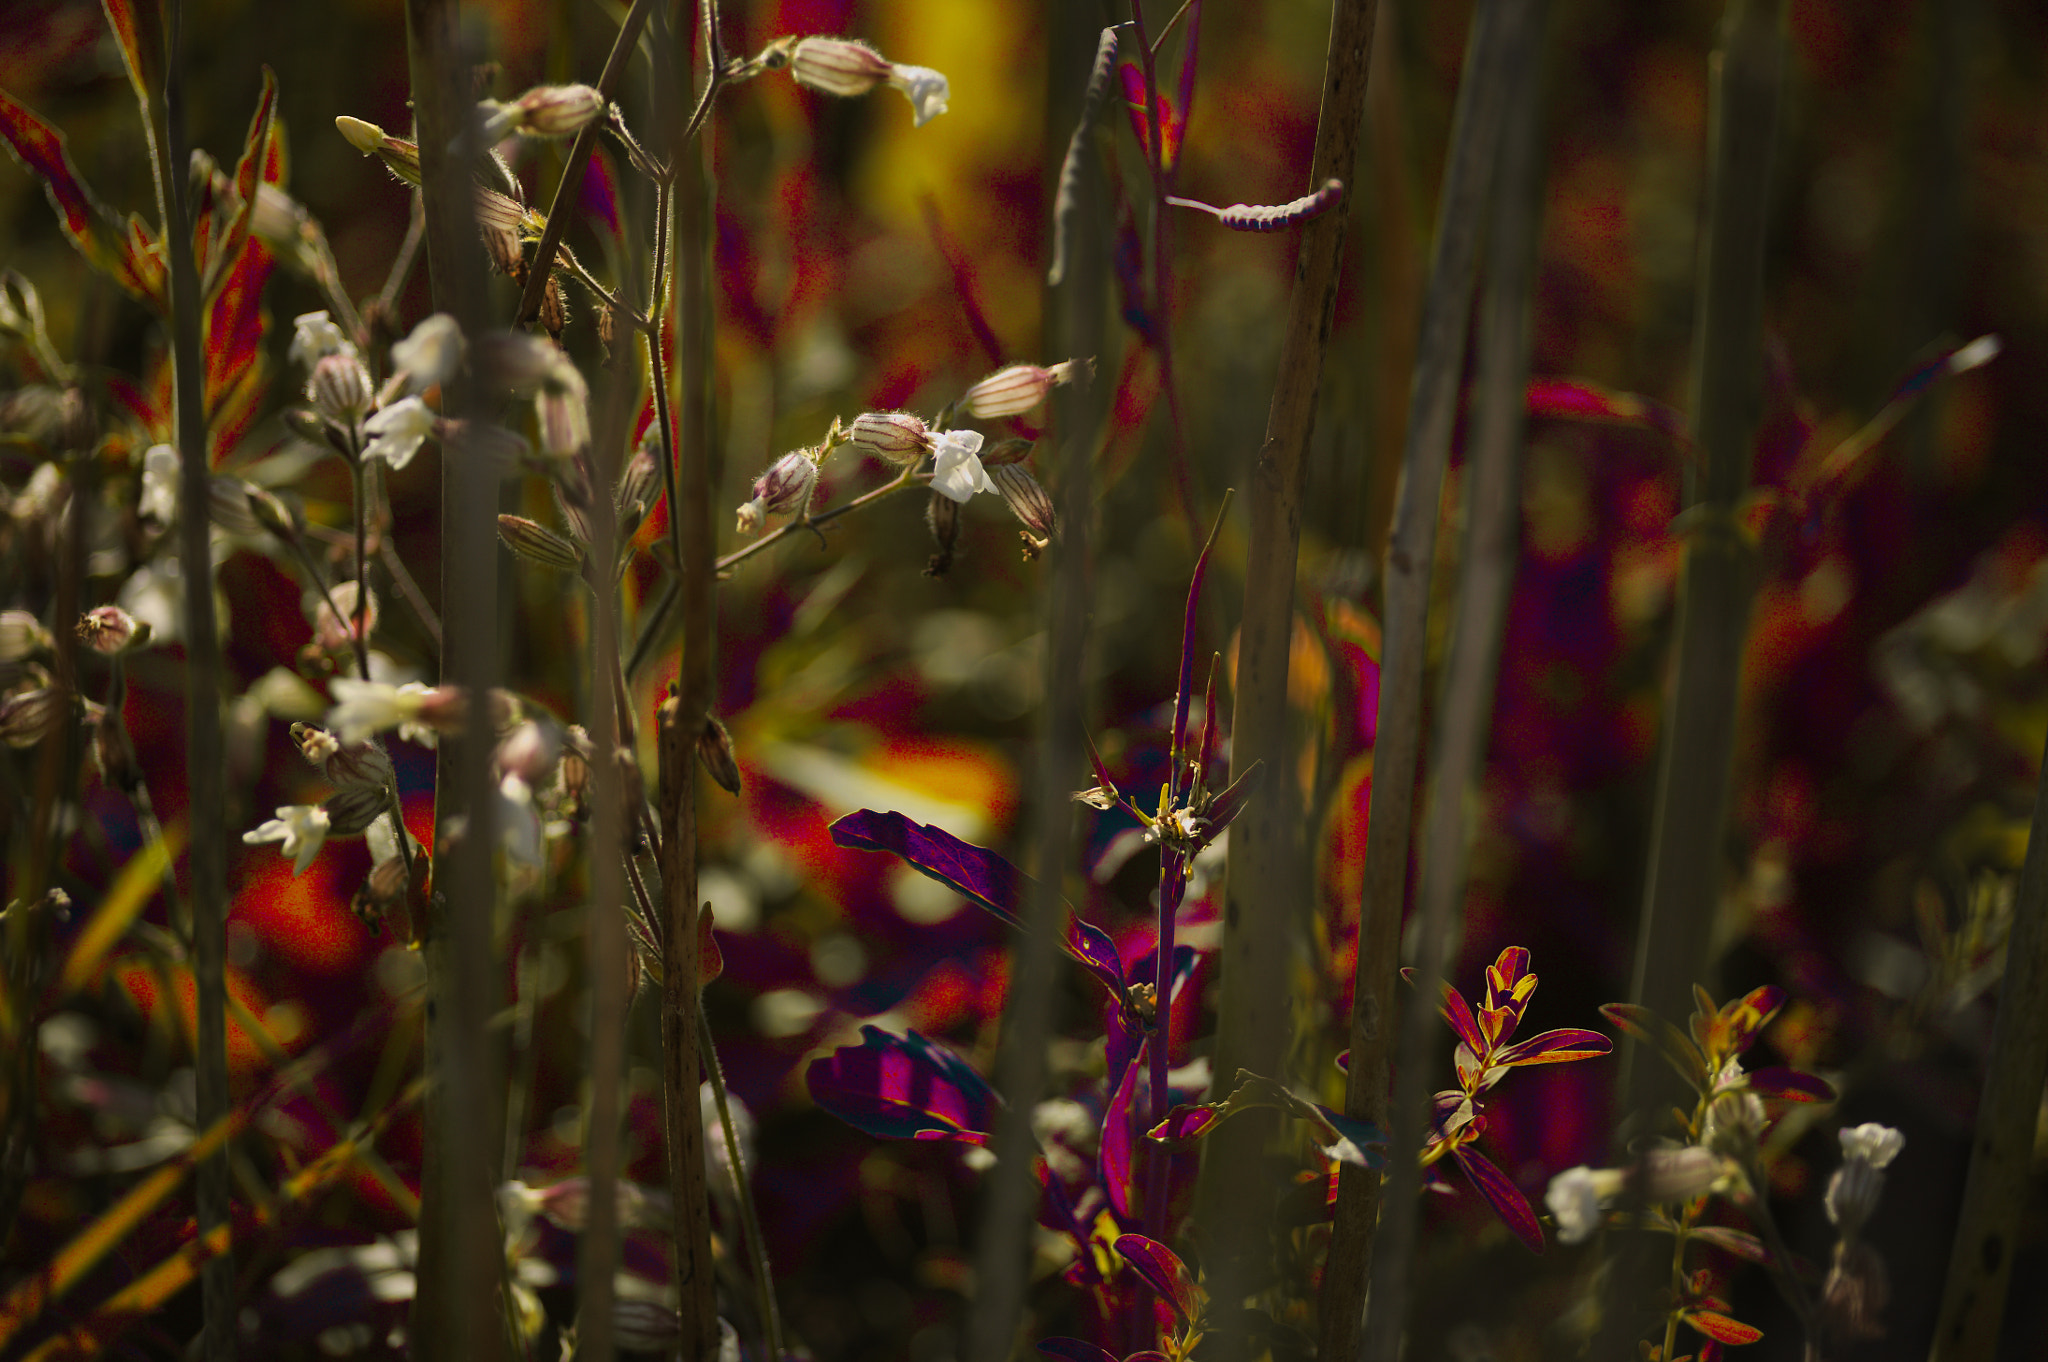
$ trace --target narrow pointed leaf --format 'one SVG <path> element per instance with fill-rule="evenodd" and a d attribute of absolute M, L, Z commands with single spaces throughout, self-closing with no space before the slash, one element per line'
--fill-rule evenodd
<path fill-rule="evenodd" d="M 166 829 L 163 838 L 146 843 L 124 866 L 117 879 L 74 942 L 61 972 L 60 986 L 67 994 L 85 986 L 108 954 L 156 894 L 165 870 L 172 864 L 185 839 L 182 824 Z"/>
<path fill-rule="evenodd" d="M 1197 609 L 1210 555 L 1221 530 L 1231 496 L 1227 492 L 1193 570 L 1184 613 L 1184 625 L 1175 702 L 1175 712 L 1171 740 L 1171 751 L 1174 767 L 1171 776 L 1175 804 L 1181 803 L 1187 789 L 1181 767 L 1187 752 L 1187 726 L 1190 707 L 1194 651 L 1198 632 Z"/>
<path fill-rule="evenodd" d="M 1534 1251 L 1540 1253 L 1544 1248 L 1543 1233 L 1534 1213 L 1520 1190 L 1502 1171 L 1469 1145 L 1458 1145 L 1451 1153 L 1473 1185 L 1493 1207 L 1510 1230 Z"/>
<path fill-rule="evenodd" d="M 165 39 L 160 0 L 102 0 L 102 7 L 113 32 L 131 83 L 143 108 L 143 116 L 148 119 L 151 96 L 163 88 L 163 62 Z"/>
<path fill-rule="evenodd" d="M 1698 1226 L 1689 1231 L 1690 1237 L 1707 1243 L 1749 1261 L 1761 1264 L 1768 1263 L 1769 1254 L 1761 1240 L 1754 1234 L 1727 1226 Z"/>
<path fill-rule="evenodd" d="M 882 1138 L 912 1139 L 935 1138 L 985 1144 L 998 1100 L 992 1089 L 957 1055 L 914 1031 L 902 1037 L 865 1024 L 860 1045 L 843 1047 L 807 1066 L 806 1079 L 813 1100 L 822 1108 L 859 1129 Z"/>
<path fill-rule="evenodd" d="M 1140 1077 L 1145 1071 L 1146 1044 L 1142 1044 L 1129 1063 L 1104 1115 L 1099 1152 L 1101 1180 L 1117 1216 L 1127 1220 L 1131 1217 L 1136 1169 L 1132 1129 L 1135 1121 L 1137 1088 Z"/>
<path fill-rule="evenodd" d="M 1256 793 L 1264 778 L 1263 759 L 1255 762 L 1227 788 L 1215 797 L 1209 806 L 1207 826 L 1203 830 L 1203 839 L 1205 843 L 1220 835 L 1242 811 L 1252 795 Z"/>
<path fill-rule="evenodd" d="M 1508 1066 L 1546 1064 L 1576 1061 L 1610 1053 L 1613 1046 L 1609 1038 L 1597 1032 L 1574 1028 L 1562 1028 L 1548 1031 L 1506 1047 L 1494 1056 L 1494 1063 Z"/>
<path fill-rule="evenodd" d="M 1184 1324 L 1192 1324 L 1200 1316 L 1202 1295 L 1184 1264 L 1168 1247 L 1141 1235 L 1125 1234 L 1115 1240 L 1114 1247 L 1146 1284 L 1171 1305 Z"/>
<path fill-rule="evenodd" d="M 828 828 L 834 843 L 842 847 L 891 852 L 931 879 L 951 887 L 1013 927 L 1022 928 L 1019 912 L 1026 877 L 999 854 L 971 845 L 937 827 L 919 824 L 900 813 L 863 810 L 843 816 Z"/>
<path fill-rule="evenodd" d="M 1686 1324 L 1707 1337 L 1725 1345 L 1745 1345 L 1759 1341 L 1763 1335 L 1761 1330 L 1714 1311 L 1682 1311 L 1682 1317 Z"/>
<path fill-rule="evenodd" d="M 1070 138 L 1059 176 L 1055 202 L 1052 260 L 1047 273 L 1047 286 L 1058 288 L 1064 278 L 1074 215 L 1078 210 L 1080 189 L 1089 137 L 1108 89 L 1115 62 L 1117 31 L 1113 26 L 1101 31 L 1097 53 L 1086 88 L 1080 117 Z"/>
<path fill-rule="evenodd" d="M 1097 1345 L 1079 1339 L 1067 1337 L 1052 1337 L 1040 1341 L 1036 1346 L 1040 1352 L 1052 1357 L 1066 1359 L 1070 1362 L 1117 1362 L 1115 1355 Z"/>
<path fill-rule="evenodd" d="M 1703 1090 L 1707 1079 L 1703 1058 L 1695 1044 L 1674 1026 L 1647 1008 L 1634 1004 L 1613 1003 L 1601 1005 L 1600 1011 L 1614 1024 L 1637 1039 L 1656 1045 L 1674 1069 L 1696 1090 Z"/>
<path fill-rule="evenodd" d="M 1440 981 L 1443 1003 L 1442 1014 L 1453 1031 L 1474 1056 L 1485 1053 L 1488 1047 L 1468 1002 L 1450 983 Z"/>
<path fill-rule="evenodd" d="M 262 70 L 263 83 L 258 105 L 245 138 L 244 150 L 237 164 L 234 183 L 239 202 L 205 278 L 203 296 L 210 299 L 226 280 L 231 263 L 237 258 L 247 240 L 266 161 L 277 96 L 275 73 L 266 65 Z"/>
<path fill-rule="evenodd" d="M 1171 137 L 1162 134 L 1162 142 L 1173 150 L 1173 156 L 1164 165 L 1165 170 L 1172 171 L 1188 124 L 1191 119 L 1196 77 L 1199 33 L 1202 9 L 1201 0 L 1193 0 L 1188 13 L 1185 39 L 1177 77 L 1177 96 L 1178 108 Z"/>
<path fill-rule="evenodd" d="M 149 258 L 135 259 L 108 212 L 99 205 L 70 161 L 62 134 L 4 92 L 0 92 L 0 131 L 16 158 L 40 179 L 68 237 L 89 262 L 160 311 L 164 305 L 162 268 L 151 272 Z"/>

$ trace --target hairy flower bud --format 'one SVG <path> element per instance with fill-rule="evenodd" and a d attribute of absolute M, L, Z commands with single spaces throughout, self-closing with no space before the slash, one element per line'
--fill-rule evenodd
<path fill-rule="evenodd" d="M 817 481 L 817 467 L 809 451 L 794 451 L 783 456 L 754 482 L 750 501 L 737 509 L 737 528 L 739 533 L 748 534 L 758 532 L 768 514 L 793 514 L 801 516 L 807 509 Z"/>
<path fill-rule="evenodd" d="M 868 453 L 874 454 L 900 466 L 917 462 L 930 447 L 931 442 L 925 423 L 919 418 L 908 413 L 871 413 L 858 416 L 847 429 L 848 442 Z"/>
<path fill-rule="evenodd" d="M 1048 368 L 1031 365 L 1014 365 L 991 374 L 970 388 L 960 401 L 960 409 L 978 419 L 991 419 L 1022 415 L 1039 405 L 1053 386 L 1070 381 L 1077 369 L 1084 374 L 1092 372 L 1092 361 L 1066 361 Z"/>
<path fill-rule="evenodd" d="M 960 502 L 935 491 L 928 498 L 926 519 L 937 549 L 928 561 L 924 576 L 943 579 L 950 571 L 959 534 Z"/>
<path fill-rule="evenodd" d="M 638 528 L 661 493 L 663 480 L 661 464 L 653 449 L 644 441 L 621 472 L 614 494 L 615 513 L 618 519 L 618 533 L 621 539 L 629 538 Z"/>
<path fill-rule="evenodd" d="M 76 629 L 82 643 L 96 653 L 111 656 L 147 643 L 152 632 L 149 626 L 117 606 L 108 605 L 96 608 L 82 616 Z"/>
<path fill-rule="evenodd" d="M 581 570 L 584 560 L 580 547 L 534 521 L 514 515 L 500 514 L 497 519 L 499 536 L 509 549 L 521 558 L 539 565 L 573 573 Z"/>
<path fill-rule="evenodd" d="M 363 418 L 370 408 L 372 396 L 369 374 L 361 361 L 352 353 L 331 353 L 323 356 L 315 365 L 306 387 L 306 395 L 320 415 L 345 426 L 352 426 Z"/>
<path fill-rule="evenodd" d="M 822 37 L 807 37 L 798 42 L 790 54 L 789 71 L 799 84 L 833 96 L 852 97 L 867 93 L 889 79 L 893 68 L 878 52 L 860 42 Z"/>

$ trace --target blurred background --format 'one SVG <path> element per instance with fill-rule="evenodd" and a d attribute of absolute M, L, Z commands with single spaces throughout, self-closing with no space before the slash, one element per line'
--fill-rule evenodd
<path fill-rule="evenodd" d="M 1791 0 L 1766 291 L 1768 369 L 1753 518 L 1763 536 L 1714 988 L 1721 998 L 1769 981 L 1792 995 L 1766 1048 L 1837 1080 L 1843 1104 L 1810 1129 L 1786 1129 L 1779 1169 L 1794 1246 L 1818 1259 L 1829 1242 L 1818 1204 L 1838 1125 L 1880 1119 L 1908 1136 L 1871 1235 L 1891 1266 L 1887 1331 L 1854 1357 L 1924 1356 L 1959 1193 L 2002 939 L 2048 719 L 2048 474 L 2041 459 L 2048 304 L 2048 10 L 2013 0 Z M 934 580 L 918 500 L 905 497 L 777 546 L 722 588 L 718 711 L 733 732 L 745 793 L 708 796 L 704 895 L 715 909 L 726 969 L 707 997 L 730 1084 L 757 1122 L 758 1190 L 791 1330 L 820 1358 L 954 1358 L 981 1175 L 955 1145 L 876 1142 L 809 1105 L 802 1065 L 882 1016 L 991 1058 L 1008 969 L 1001 928 L 926 879 L 829 843 L 825 825 L 855 807 L 895 808 L 1023 858 L 1023 784 L 1043 695 L 1044 579 L 994 498 L 969 504 L 953 572 Z M 1626 996 L 1641 892 L 1688 452 L 1660 412 L 1686 410 L 1716 4 L 1555 2 L 1546 50 L 1546 159 L 1533 370 L 1521 544 L 1456 981 L 1467 989 L 1504 945 L 1528 945 L 1544 982 L 1532 1026 L 1596 1025 L 1595 1005 Z M 729 91 L 715 113 L 721 509 L 775 458 L 865 410 L 937 411 L 998 361 L 1057 362 L 1043 342 L 1050 187 L 1069 132 L 1049 116 L 1047 89 L 1080 81 L 1108 9 L 1082 2 L 1057 18 L 1081 40 L 1052 54 L 1047 10 L 1015 1 L 726 3 L 727 46 L 747 52 L 782 34 L 844 34 L 951 78 L 950 112 L 919 129 L 895 93 L 835 101 L 772 74 Z M 1311 449 L 1294 656 L 1300 794 L 1318 889 L 1301 925 L 1317 956 L 1299 1005 L 1298 1081 L 1337 1092 L 1377 698 L 1377 594 L 1437 191 L 1470 6 L 1383 0 L 1336 321 Z M 376 293 L 407 231 L 409 191 L 334 132 L 337 114 L 409 131 L 403 7 L 381 0 L 187 6 L 191 142 L 232 166 L 267 66 L 276 72 L 294 196 L 323 224 L 348 293 Z M 1119 298 L 1097 374 L 1112 398 L 1098 443 L 1089 688 L 1094 731 L 1118 774 L 1158 779 L 1187 579 L 1199 541 L 1180 512 L 1161 377 Z M 320 1077 L 343 1112 L 417 1062 L 414 1031 L 388 1022 L 416 958 L 349 912 L 368 854 L 337 842 L 300 877 L 270 847 L 234 848 L 233 985 L 290 1051 L 384 1014 L 388 1028 Z M 136 1165 L 85 1158 L 180 1116 L 176 987 L 135 965 L 73 1005 L 46 1055 L 45 1141 L 85 1151 L 31 1180 L 4 1250 L 13 1277 L 98 1210 Z M 1246 476 L 1266 423 L 1295 237 L 1234 233 L 1189 212 L 1167 232 L 1171 326 L 1189 487 L 1204 519 Z M 1247 2 L 1207 7 L 1179 192 L 1217 204 L 1283 202 L 1304 192 L 1328 29 L 1324 5 Z M 505 979 L 516 987 L 514 1127 L 503 1172 L 539 1185 L 575 1171 L 581 1097 L 580 880 L 547 877 L 506 925 Z M 155 212 L 137 110 L 98 4 L 9 0 L 0 19 L 0 88 L 65 132 L 78 170 L 117 214 Z M 1465 1195 L 1437 1200 L 1416 1354 L 1475 1359 L 1569 1355 L 1565 1317 L 1590 1264 L 1563 1250 L 1535 1260 Z M 238 833 L 316 788 L 269 697 L 312 636 L 290 563 L 243 547 L 221 569 L 237 748 L 225 828 Z M 161 365 L 161 332 L 62 238 L 33 175 L 0 166 L 0 261 L 36 282 L 60 352 L 140 384 Z M 377 1355 L 403 1303 L 312 1306 L 265 1283 L 308 1248 L 358 1249 L 407 1223 L 389 1189 L 364 1173 L 304 1212 L 243 1264 L 270 1356 Z M 260 349 L 271 382 L 220 466 L 282 479 L 316 521 L 346 525 L 349 482 L 336 463 L 278 462 L 300 375 L 286 359 L 293 316 L 326 305 L 310 281 L 280 266 L 262 280 Z M 1610 1063 L 1541 1070 L 1509 1086 L 1487 1146 L 1533 1198 L 1552 1172 L 1604 1156 Z M 487 94 L 597 76 L 623 6 L 494 0 L 464 9 L 494 63 Z M 565 581 L 506 559 L 507 684 L 573 722 L 586 622 Z M 182 665 L 174 645 L 133 663 L 127 714 L 163 821 L 209 824 L 182 796 Z M 1122 941 L 1149 942 L 1149 865 L 1091 813 L 1068 897 Z M 1984 333 L 2003 342 L 1993 363 L 1930 387 L 1845 479 L 1815 473 L 1931 356 Z M 142 840 L 127 801 L 95 782 L 67 872 L 84 902 Z M 660 1184 L 656 1015 L 647 996 L 633 1014 L 631 1176 Z M 438 461 L 425 455 L 391 480 L 395 543 L 433 595 Z M 2035 1181 L 2006 1355 L 2039 1355 L 2045 1207 Z M 1241 501 L 1212 571 L 1202 647 L 1230 650 L 1245 552 Z M 1759 1277 L 1735 1279 L 1736 1313 L 1766 1329 L 1753 1357 L 1794 1356 L 1797 1331 Z M 1086 1079 L 1095 999 L 1065 978 L 1056 1079 Z M 16 535 L 2 605 L 48 613 L 48 570 Z M 393 606 L 378 644 L 401 667 L 432 669 L 430 640 Z M 1087 1303 L 1050 1275 L 1033 1296 L 1041 1333 L 1072 1332 Z M 427 832 L 432 755 L 395 744 L 410 818 Z M 825 466 L 824 499 L 879 483 L 883 469 L 842 452 Z M 549 145 L 514 165 L 537 204 L 552 195 L 561 153 Z M 1141 223 L 1144 170 L 1114 102 L 1106 116 Z M 418 1127 L 408 1116 L 381 1143 L 401 1179 L 417 1177 Z M 22 441 L 0 447 L 0 473 L 18 502 L 40 456 Z M 430 311 L 424 269 L 397 296 L 397 335 Z M 1454 471 L 1438 582 L 1451 583 L 1463 508 Z M 88 605 L 117 597 L 135 564 L 95 567 Z M 608 239 L 581 225 L 568 241 L 602 275 Z M 268 1061 L 238 1030 L 237 1080 L 255 1084 Z M 30 764 L 10 753 L 10 819 L 22 819 Z M 647 125 L 643 62 L 621 101 L 633 126 Z M 301 1155 L 322 1147 L 321 1117 L 293 1109 Z M 563 343 L 594 359 L 595 329 L 579 309 Z M 141 1251 L 100 1269 L 107 1288 L 155 1259 Z M 512 486 L 513 508 L 550 521 L 545 494 Z M 670 660 L 642 680 L 642 716 L 675 670 Z M 638 602 L 659 580 L 645 557 L 626 588 Z M 601 209 L 615 162 L 580 197 Z"/>

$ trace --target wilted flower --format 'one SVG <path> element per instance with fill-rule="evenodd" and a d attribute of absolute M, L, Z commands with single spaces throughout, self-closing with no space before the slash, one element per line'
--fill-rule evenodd
<path fill-rule="evenodd" d="M 984 437 L 976 431 L 948 431 L 933 437 L 934 466 L 931 490 L 963 504 L 977 492 L 997 491 L 977 456 Z"/>
<path fill-rule="evenodd" d="M 439 418 L 418 396 L 409 396 L 371 415 L 365 423 L 365 430 L 374 438 L 361 454 L 364 459 L 383 459 L 394 471 L 404 468 L 412 459 L 426 438 L 435 432 Z"/>
<path fill-rule="evenodd" d="M 1070 360 L 1047 368 L 1027 364 L 1010 366 L 988 376 L 972 386 L 960 400 L 960 409 L 978 419 L 991 419 L 1021 415 L 1037 406 L 1053 386 L 1068 382 L 1078 367 L 1084 372 L 1092 371 L 1092 361 L 1079 362 Z"/>
<path fill-rule="evenodd" d="M 360 360 L 352 353 L 336 353 L 323 356 L 315 365 L 306 387 L 306 396 L 321 415 L 340 424 L 352 426 L 368 412 L 372 399 L 369 374 Z"/>
<path fill-rule="evenodd" d="M 131 646 L 148 642 L 151 630 L 117 605 L 100 606 L 82 616 L 77 627 L 78 637 L 92 651 L 109 656 L 123 652 Z"/>
<path fill-rule="evenodd" d="M 898 465 L 905 465 L 916 461 L 932 446 L 925 423 L 919 418 L 908 413 L 871 413 L 859 415 L 845 431 L 848 442 Z"/>
<path fill-rule="evenodd" d="M 921 126 L 934 117 L 948 110 L 949 88 L 947 79 L 942 73 L 926 67 L 907 65 L 894 65 L 888 82 L 905 93 L 914 109 L 914 126 Z"/>
<path fill-rule="evenodd" d="M 276 808 L 276 818 L 243 835 L 243 842 L 253 845 L 276 841 L 280 843 L 281 854 L 294 859 L 294 875 L 302 874 L 318 853 L 330 827 L 330 819 L 325 810 L 315 805 L 293 805 Z"/>
<path fill-rule="evenodd" d="M 817 481 L 817 467 L 809 451 L 800 451 L 785 454 L 755 481 L 752 487 L 752 499 L 737 509 L 737 531 L 743 534 L 755 533 L 761 528 L 768 514 L 803 514 L 807 509 Z"/>
<path fill-rule="evenodd" d="M 295 332 L 289 353 L 292 362 L 302 364 L 310 370 L 324 357 L 334 354 L 356 355 L 355 346 L 330 318 L 328 312 L 323 310 L 300 315 L 295 320 Z"/>

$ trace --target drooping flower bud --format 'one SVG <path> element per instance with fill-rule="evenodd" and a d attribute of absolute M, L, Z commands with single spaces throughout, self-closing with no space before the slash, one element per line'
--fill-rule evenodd
<path fill-rule="evenodd" d="M 817 467 L 809 451 L 800 450 L 785 454 L 755 481 L 752 487 L 752 499 L 737 509 L 737 531 L 743 534 L 757 533 L 769 514 L 803 514 L 807 509 L 817 481 Z"/>
<path fill-rule="evenodd" d="M 519 557 L 542 566 L 573 573 L 581 570 L 584 559 L 579 547 L 530 519 L 501 513 L 497 518 L 499 537 Z"/>
<path fill-rule="evenodd" d="M 1038 539 L 1050 539 L 1057 534 L 1058 524 L 1056 512 L 1049 496 L 1022 464 L 1010 463 L 987 470 L 989 479 L 1018 520 Z"/>
<path fill-rule="evenodd" d="M 723 723 L 708 712 L 697 742 L 697 756 L 700 763 L 722 789 L 735 796 L 741 794 L 741 773 L 736 761 L 731 735 Z"/>
<path fill-rule="evenodd" d="M 361 361 L 352 353 L 332 353 L 324 356 L 316 363 L 306 388 L 306 396 L 321 415 L 342 425 L 352 426 L 366 415 L 371 405 L 372 395 L 369 374 Z"/>
<path fill-rule="evenodd" d="M 847 429 L 848 442 L 899 466 L 917 462 L 930 447 L 931 441 L 924 421 L 908 413 L 870 413 L 858 416 Z"/>
<path fill-rule="evenodd" d="M 890 77 L 893 69 L 890 63 L 870 47 L 856 41 L 819 37 L 806 37 L 796 44 L 790 55 L 789 71 L 799 84 L 833 96 L 852 97 L 868 93 Z"/>
<path fill-rule="evenodd" d="M 936 579 L 946 577 L 952 566 L 959 533 L 960 503 L 934 490 L 928 499 L 926 519 L 937 549 L 928 561 L 924 576 Z"/>
<path fill-rule="evenodd" d="M 640 525 L 662 490 L 663 475 L 659 459 L 648 443 L 643 442 L 621 472 L 615 491 L 615 511 L 618 518 L 618 533 L 622 539 L 629 538 Z"/>
<path fill-rule="evenodd" d="M 324 801 L 321 807 L 328 818 L 328 834 L 339 837 L 361 836 L 388 811 L 388 794 L 381 785 L 355 784 L 344 787 Z"/>

